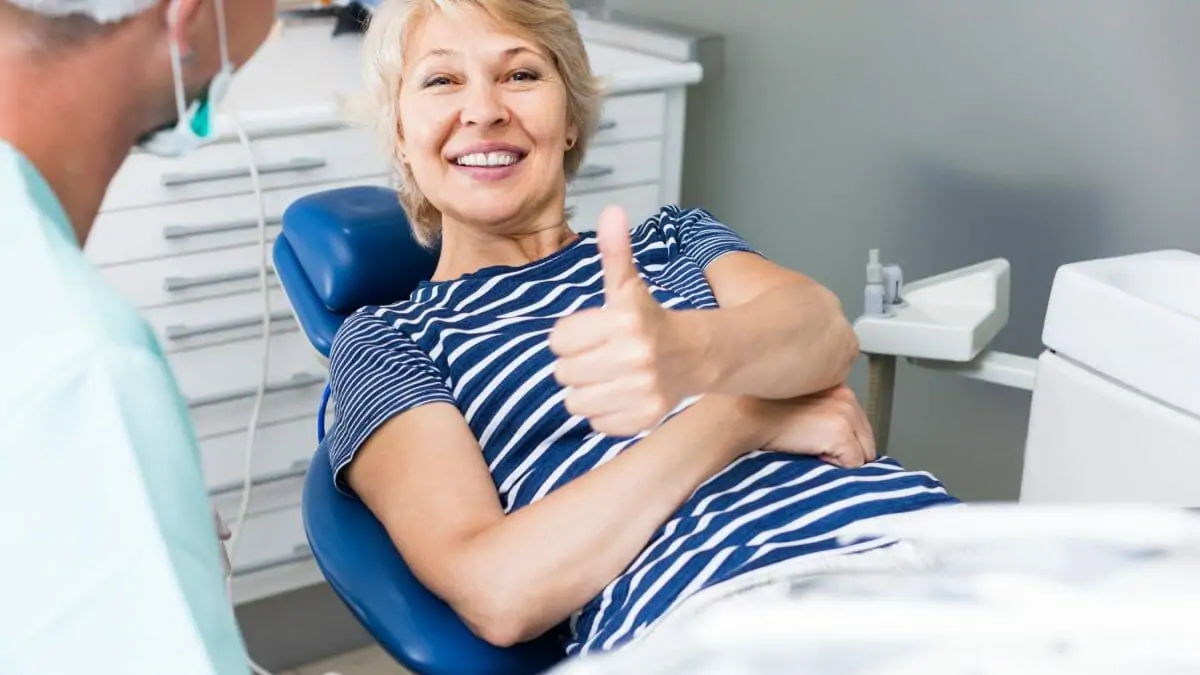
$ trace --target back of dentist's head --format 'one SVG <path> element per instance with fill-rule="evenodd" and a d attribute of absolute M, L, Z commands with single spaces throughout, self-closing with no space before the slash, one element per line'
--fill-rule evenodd
<path fill-rule="evenodd" d="M 251 58 L 266 37 L 275 21 L 276 0 L 0 0 L 0 37 L 10 58 L 20 60 L 28 67 L 61 73 L 63 68 L 104 69 L 121 74 L 121 86 L 113 88 L 108 95 L 143 99 L 138 114 L 144 114 L 145 131 L 139 144 L 154 153 L 171 156 L 183 154 L 201 144 L 212 131 L 209 116 L 225 92 L 235 70 Z"/>

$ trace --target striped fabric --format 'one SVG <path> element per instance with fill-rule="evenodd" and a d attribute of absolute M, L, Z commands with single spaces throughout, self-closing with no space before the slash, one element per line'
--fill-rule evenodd
<path fill-rule="evenodd" d="M 553 378 L 554 357 L 548 348 L 548 334 L 559 317 L 603 303 L 602 267 L 595 237 L 589 232 L 558 252 L 528 265 L 489 267 L 451 281 L 421 283 L 408 300 L 387 307 L 367 306 L 349 318 L 336 338 L 331 355 L 331 384 L 339 418 L 328 439 L 338 489 L 350 493 L 341 474 L 365 439 L 389 417 L 435 400 L 456 403 L 477 437 L 506 513 L 526 506 L 620 453 L 639 439 L 611 437 L 593 432 L 585 420 L 568 414 L 563 403 L 564 391 Z M 744 456 L 701 486 L 656 534 L 636 561 L 569 620 L 565 646 L 570 654 L 612 649 L 635 637 L 688 595 L 756 569 L 839 547 L 834 532 L 848 522 L 953 502 L 936 479 L 925 473 L 907 471 L 888 458 L 856 470 L 844 470 L 811 458 L 760 451 Z M 666 207 L 631 232 L 637 266 L 662 305 L 678 309 L 710 309 L 718 306 L 703 273 L 709 263 L 728 252 L 753 250 L 741 237 L 703 211 Z M 888 545 L 880 541 L 849 545 L 847 553 Z"/>

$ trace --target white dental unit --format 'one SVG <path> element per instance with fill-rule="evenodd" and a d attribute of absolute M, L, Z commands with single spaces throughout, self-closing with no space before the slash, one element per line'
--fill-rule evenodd
<path fill-rule="evenodd" d="M 885 442 L 895 357 L 905 358 L 915 364 L 1033 392 L 1025 449 L 1020 501 L 1028 503 L 1065 503 L 1118 502 L 1200 507 L 1200 341 L 1200 255 L 1183 251 L 1165 250 L 1067 264 L 1057 270 L 1043 328 L 1044 352 L 1036 359 L 989 351 L 988 346 L 1009 317 L 1009 263 L 993 260 L 900 287 L 900 304 L 860 317 L 855 325 L 862 351 L 871 360 L 872 392 L 868 406 L 874 408 Z"/>

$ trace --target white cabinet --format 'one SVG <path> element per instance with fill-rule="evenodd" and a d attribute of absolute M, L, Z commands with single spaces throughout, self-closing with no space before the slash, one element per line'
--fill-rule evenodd
<path fill-rule="evenodd" d="M 114 210 L 159 204 L 167 204 L 251 192 L 252 186 L 246 153 L 238 143 L 221 143 L 208 146 L 181 160 L 164 159 L 143 154 L 132 155 L 116 176 L 106 196 L 105 207 Z M 266 190 L 301 185 L 313 186 L 336 181 L 376 176 L 388 172 L 388 163 L 371 136 L 357 129 L 341 129 L 315 133 L 260 139 L 251 146 L 262 186 Z"/>
<path fill-rule="evenodd" d="M 283 37 L 267 45 L 236 80 L 233 97 L 252 140 L 252 151 L 261 176 L 266 227 L 267 298 L 260 293 L 259 203 L 252 189 L 245 150 L 231 134 L 185 158 L 172 160 L 131 154 L 110 187 L 85 251 L 107 281 L 141 310 L 162 345 L 190 409 L 212 502 L 232 527 L 240 503 L 249 421 L 262 368 L 262 324 L 265 310 L 270 317 L 269 394 L 264 398 L 250 471 L 253 496 L 233 563 L 235 600 L 243 602 L 320 581 L 306 544 L 299 507 L 305 469 L 316 443 L 316 411 L 327 374 L 299 329 L 270 266 L 270 244 L 279 233 L 281 214 L 295 199 L 311 193 L 349 185 L 390 185 L 390 165 L 369 130 L 345 125 L 336 114 L 335 98 L 349 88 L 346 73 L 356 73 L 359 60 L 355 38 L 330 39 L 327 23 L 286 28 Z M 622 204 L 636 223 L 663 204 L 677 202 L 682 158 L 684 87 L 699 80 L 698 65 L 664 60 L 599 44 L 588 44 L 594 68 L 612 83 L 598 131 L 579 174 L 567 190 L 575 230 L 591 230 L 604 207 Z M 310 68 L 307 74 L 285 69 Z"/>

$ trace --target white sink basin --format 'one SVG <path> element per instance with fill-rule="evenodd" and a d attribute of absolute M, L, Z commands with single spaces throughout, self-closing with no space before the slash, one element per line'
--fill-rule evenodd
<path fill-rule="evenodd" d="M 889 316 L 863 316 L 856 320 L 854 327 L 863 353 L 895 355 L 901 357 L 963 363 L 972 361 L 987 347 L 1006 323 L 1009 317 L 1010 267 L 1005 259 L 995 259 L 906 284 L 901 295 L 907 304 L 894 308 Z"/>
<path fill-rule="evenodd" d="M 1125 386 L 1200 417 L 1200 256 L 1186 251 L 1168 250 L 1068 264 L 1058 269 L 1048 306 L 1042 340 L 1048 348 Z"/>

